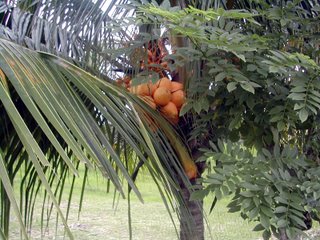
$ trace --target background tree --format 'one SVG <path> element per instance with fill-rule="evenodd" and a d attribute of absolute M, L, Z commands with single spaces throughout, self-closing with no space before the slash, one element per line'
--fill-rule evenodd
<path fill-rule="evenodd" d="M 260 222 L 254 230 L 264 230 L 263 235 L 267 240 L 272 233 L 282 239 L 292 238 L 303 230 L 309 228 L 310 213 L 317 207 L 318 195 L 318 147 L 316 143 L 318 138 L 317 124 L 319 105 L 319 79 L 317 26 L 319 5 L 312 1 L 274 1 L 270 2 L 260 1 L 251 2 L 241 1 L 230 1 L 227 6 L 241 9 L 227 11 L 220 9 L 206 11 L 190 7 L 182 11 L 165 8 L 151 7 L 143 8 L 142 12 L 147 13 L 143 19 L 148 22 L 161 23 L 174 34 L 188 38 L 188 47 L 177 48 L 170 58 L 176 63 L 187 64 L 192 71 L 187 79 L 188 89 L 188 102 L 181 111 L 189 118 L 193 119 L 193 130 L 188 136 L 200 143 L 198 147 L 204 147 L 203 142 L 211 142 L 210 146 L 203 150 L 204 155 L 199 160 L 212 159 L 213 172 L 204 179 L 207 184 L 206 188 L 193 196 L 199 199 L 211 192 L 215 192 L 215 198 L 219 199 L 224 195 L 235 195 L 229 206 L 231 211 L 240 211 L 243 217 Z"/>

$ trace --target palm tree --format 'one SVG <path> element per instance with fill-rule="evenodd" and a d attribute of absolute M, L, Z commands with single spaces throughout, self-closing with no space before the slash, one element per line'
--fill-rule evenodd
<path fill-rule="evenodd" d="M 124 61 L 113 61 L 106 50 L 120 48 L 122 42 L 131 41 L 135 28 L 131 34 L 125 29 L 119 29 L 118 34 L 112 34 L 107 27 L 111 20 L 120 19 L 133 13 L 125 9 L 114 8 L 114 4 L 126 1 L 112 1 L 103 12 L 100 7 L 107 1 L 99 1 L 95 3 L 88 1 L 51 1 L 37 2 L 25 1 L 6 1 L 0 3 L 2 21 L 0 47 L 0 74 L 1 148 L 0 162 L 1 180 L 1 237 L 8 238 L 10 213 L 11 208 L 20 221 L 23 238 L 29 238 L 25 227 L 31 227 L 33 208 L 41 188 L 45 189 L 44 201 L 51 198 L 70 238 L 72 235 L 67 225 L 67 219 L 59 208 L 62 193 L 64 189 L 64 179 L 70 175 L 77 176 L 80 163 L 85 165 L 86 169 L 95 165 L 115 186 L 122 196 L 126 196 L 121 181 L 122 177 L 127 181 L 130 189 L 143 201 L 134 179 L 142 164 L 146 167 L 157 184 L 160 192 L 169 210 L 173 200 L 184 206 L 185 201 L 181 195 L 176 179 L 177 175 L 185 188 L 191 185 L 182 169 L 177 155 L 188 157 L 189 154 L 183 142 L 172 126 L 158 114 L 153 111 L 141 100 L 111 82 L 115 75 L 111 70 L 112 65 L 122 69 L 128 64 Z M 13 187 L 18 172 L 23 173 L 20 185 L 20 203 L 17 202 Z M 146 119 L 150 114 L 161 127 L 162 131 L 153 131 L 148 126 Z M 190 214 L 182 206 L 176 213 L 186 219 Z M 133 162 L 129 156 L 133 154 L 140 160 Z M 57 177 L 61 179 L 57 185 L 52 184 Z"/>

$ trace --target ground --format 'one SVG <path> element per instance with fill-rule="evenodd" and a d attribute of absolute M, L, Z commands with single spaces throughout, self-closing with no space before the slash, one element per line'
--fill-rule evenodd
<path fill-rule="evenodd" d="M 76 240 L 125 240 L 129 239 L 128 216 L 127 200 L 117 197 L 114 199 L 113 193 L 106 193 L 106 182 L 99 177 L 92 177 L 89 180 L 83 203 L 82 210 L 78 220 L 78 213 L 80 193 L 80 185 L 77 185 L 73 202 L 71 206 L 70 215 L 68 222 L 71 230 Z M 177 235 L 168 214 L 154 185 L 148 175 L 144 175 L 138 180 L 145 203 L 141 203 L 134 195 L 131 200 L 132 230 L 134 240 L 172 240 L 177 239 Z M 261 233 L 251 231 L 256 224 L 245 221 L 236 213 L 228 213 L 226 207 L 228 198 L 219 202 L 211 214 L 206 216 L 210 227 L 206 227 L 206 239 L 210 239 L 210 234 L 214 240 L 256 240 L 261 239 Z M 37 210 L 34 219 L 34 225 L 31 233 L 32 239 L 39 240 L 59 240 L 65 239 L 61 223 L 59 222 L 56 233 L 54 222 L 49 223 L 49 226 L 42 236 L 40 229 L 40 211 Z M 11 239 L 20 239 L 17 221 L 12 216 Z M 320 239 L 320 229 L 316 228 L 308 232 L 310 239 L 315 240 Z M 209 210 L 210 206 L 210 197 L 205 202 L 205 210 Z M 66 210 L 67 203 L 63 201 L 62 210 Z M 175 213 L 171 211 L 174 218 L 176 221 Z M 51 219 L 57 217 L 52 214 Z M 39 204 L 38 209 L 42 206 Z"/>

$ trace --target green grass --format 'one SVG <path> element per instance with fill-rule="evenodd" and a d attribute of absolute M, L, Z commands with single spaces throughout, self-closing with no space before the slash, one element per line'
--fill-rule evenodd
<path fill-rule="evenodd" d="M 81 179 L 76 184 L 68 223 L 76 239 L 83 240 L 96 240 L 129 239 L 128 222 L 128 209 L 127 200 L 117 197 L 115 202 L 113 192 L 106 194 L 107 182 L 98 175 L 91 173 L 86 190 L 80 219 L 78 219 L 78 212 L 81 187 Z M 133 239 L 156 240 L 172 240 L 177 239 L 177 235 L 167 212 L 155 185 L 152 181 L 151 177 L 146 174 L 143 174 L 138 177 L 137 182 L 145 203 L 141 203 L 133 193 L 131 196 L 131 206 Z M 224 240 L 251 240 L 260 239 L 260 233 L 251 231 L 255 224 L 246 222 L 240 217 L 238 213 L 228 213 L 226 206 L 229 199 L 225 199 L 218 202 L 215 208 L 211 214 L 207 216 L 209 227 L 206 227 L 206 239 L 210 239 L 210 231 L 213 239 Z M 58 226 L 58 230 L 56 233 L 53 221 L 49 226 L 44 237 L 41 237 L 40 226 L 40 210 L 41 206 L 39 203 L 34 219 L 34 225 L 31 234 L 33 239 L 64 239 L 63 228 L 60 222 Z M 12 217 L 11 239 L 19 239 L 19 231 L 14 217 Z M 212 198 L 205 199 L 205 212 L 209 210 Z M 66 200 L 61 205 L 62 210 L 66 211 Z M 66 185 L 66 189 L 71 185 L 71 178 Z M 51 218 L 55 218 L 54 214 Z"/>

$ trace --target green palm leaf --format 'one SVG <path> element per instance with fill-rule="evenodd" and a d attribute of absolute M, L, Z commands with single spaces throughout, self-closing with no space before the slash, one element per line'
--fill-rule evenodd
<path fill-rule="evenodd" d="M 10 179 L 6 171 L 6 167 L 5 166 L 1 154 L 0 157 L 0 172 L 1 180 L 3 184 L 7 194 L 10 200 L 13 207 L 14 212 L 17 217 L 18 220 L 21 227 L 21 229 L 23 237 L 27 239 L 28 237 L 27 233 L 25 229 L 25 226 L 23 222 L 15 196 L 14 191 L 12 187 Z M 1 235 L 0 233 L 1 239 L 5 239 L 2 233 Z"/>
<path fill-rule="evenodd" d="M 123 155 L 123 151 L 114 148 L 118 143 L 119 147 L 122 141 L 143 161 L 157 184 L 168 209 L 172 206 L 171 201 L 173 197 L 179 202 L 183 201 L 180 195 L 175 179 L 178 175 L 188 186 L 188 181 L 175 154 L 176 150 L 188 154 L 175 131 L 160 115 L 150 110 L 147 105 L 137 97 L 110 83 L 95 77 L 75 66 L 57 57 L 44 53 L 38 53 L 21 47 L 5 40 L 0 40 L 0 66 L 6 77 L 2 76 L 0 86 L 0 108 L 3 108 L 9 117 L 9 123 L 13 126 L 10 131 L 22 143 L 23 147 L 17 149 L 19 157 L 30 160 L 43 186 L 55 205 L 70 238 L 72 237 L 65 218 L 59 207 L 59 203 L 56 199 L 57 191 L 53 192 L 52 185 L 46 174 L 47 170 L 53 168 L 51 161 L 53 156 L 57 159 L 61 158 L 63 162 L 73 174 L 77 175 L 77 168 L 73 165 L 80 161 L 90 167 L 95 164 L 106 177 L 110 179 L 121 194 L 125 196 L 122 186 L 121 175 L 127 181 L 130 187 L 142 202 L 140 192 L 132 179 L 124 162 L 129 160 Z M 170 133 L 170 137 L 180 144 L 177 148 L 173 149 L 163 132 L 159 130 L 154 133 L 145 120 L 146 114 L 149 114 Z M 39 146 L 39 139 L 47 139 L 48 147 Z M 30 123 L 30 117 L 36 123 L 36 131 L 32 130 Z M 69 153 L 74 154 L 75 160 L 70 160 Z M 114 131 L 120 140 L 115 142 Z M 8 171 L 2 167 L 1 171 Z M 8 153 L 8 148 L 4 153 Z"/>
<path fill-rule="evenodd" d="M 0 25 L 0 36 L 32 49 L 51 53 L 73 61 L 86 70 L 99 74 L 109 75 L 110 56 L 104 53 L 105 48 L 118 47 L 122 46 L 117 39 L 124 41 L 132 40 L 132 35 L 130 30 L 122 28 L 115 34 L 108 26 L 113 20 L 122 19 L 127 16 L 131 16 L 134 13 L 125 9 L 116 7 L 119 4 L 125 4 L 129 1 L 111 0 L 113 1 L 100 0 L 95 2 L 84 0 L 60 0 L 55 2 L 47 1 L 38 1 L 20 0 L 16 6 L 12 1 L 5 2 L 0 2 L 0 16 L 3 24 Z M 123 66 L 119 63 L 113 62 L 114 65 Z"/>

